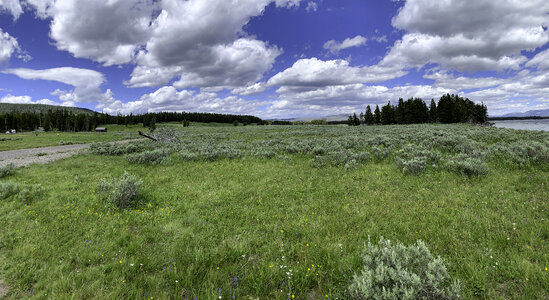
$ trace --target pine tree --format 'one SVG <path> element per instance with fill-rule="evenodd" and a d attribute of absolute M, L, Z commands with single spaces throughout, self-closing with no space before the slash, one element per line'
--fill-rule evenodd
<path fill-rule="evenodd" d="M 375 124 L 380 124 L 381 122 L 381 115 L 380 110 L 378 105 L 377 104 L 374 112 L 374 120 Z"/>
<path fill-rule="evenodd" d="M 435 99 L 432 99 L 430 104 L 429 113 L 429 118 L 430 122 L 436 122 L 437 120 L 437 109 L 436 104 L 434 100 Z"/>
<path fill-rule="evenodd" d="M 375 121 L 374 122 L 374 117 L 371 110 L 370 106 L 368 105 L 366 109 L 365 116 L 365 121 L 367 125 L 373 125 Z"/>

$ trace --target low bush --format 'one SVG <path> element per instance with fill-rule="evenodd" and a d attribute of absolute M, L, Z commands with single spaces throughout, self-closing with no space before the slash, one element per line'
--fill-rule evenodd
<path fill-rule="evenodd" d="M 139 199 L 140 196 L 139 191 L 142 185 L 142 181 L 133 175 L 130 174 L 125 171 L 119 180 L 113 178 L 100 180 L 98 185 L 99 197 L 102 200 L 112 203 L 119 208 L 126 208 L 134 206 Z"/>
<path fill-rule="evenodd" d="M 464 174 L 470 177 L 474 176 L 478 176 L 487 174 L 489 170 L 487 164 L 483 161 L 477 158 L 471 157 L 461 154 L 460 154 L 446 162 L 446 168 L 451 171 L 462 174 Z"/>
<path fill-rule="evenodd" d="M 13 195 L 17 194 L 20 190 L 20 186 L 18 183 L 8 182 L 0 182 L 0 199 L 5 199 Z"/>
<path fill-rule="evenodd" d="M 160 148 L 151 151 L 147 151 L 135 153 L 133 153 L 126 155 L 126 159 L 133 164 L 144 164 L 153 165 L 164 164 L 168 164 L 170 160 L 170 156 L 171 152 L 167 149 Z"/>
<path fill-rule="evenodd" d="M 401 169 L 405 174 L 417 175 L 421 174 L 426 170 L 427 164 L 424 158 L 421 157 L 419 158 L 403 159 L 398 157 L 397 156 L 396 161 L 397 168 Z"/>
<path fill-rule="evenodd" d="M 377 146 L 373 146 L 371 150 L 374 159 L 379 161 L 384 159 L 390 156 L 391 152 L 392 152 L 390 148 L 386 148 Z"/>
<path fill-rule="evenodd" d="M 30 185 L 21 185 L 20 189 L 16 196 L 16 198 L 22 201 L 26 204 L 30 204 L 34 202 L 40 198 L 43 194 L 44 190 L 42 186 L 38 184 L 34 184 Z"/>
<path fill-rule="evenodd" d="M 116 156 L 131 153 L 137 152 L 138 148 L 134 143 L 119 144 L 103 142 L 101 143 L 94 143 L 90 145 L 90 150 L 93 154 L 100 155 L 111 155 Z"/>
<path fill-rule="evenodd" d="M 13 196 L 18 200 L 22 201 L 26 204 L 31 204 L 36 200 L 42 195 L 44 190 L 41 185 L 37 184 L 22 184 L 11 182 L 0 182 L 0 199 L 6 199 Z"/>
<path fill-rule="evenodd" d="M 0 167 L 0 178 L 6 177 L 6 176 L 10 175 L 12 170 L 13 170 L 15 164 L 11 163 Z"/>
<path fill-rule="evenodd" d="M 460 295 L 460 281 L 451 281 L 443 261 L 440 257 L 434 257 L 422 241 L 418 240 L 415 245 L 405 246 L 401 243 L 392 244 L 390 240 L 386 240 L 381 237 L 377 245 L 373 245 L 369 240 L 367 247 L 362 255 L 364 267 L 360 273 L 353 276 L 352 282 L 348 289 L 351 298 L 358 299 L 458 299 Z"/>

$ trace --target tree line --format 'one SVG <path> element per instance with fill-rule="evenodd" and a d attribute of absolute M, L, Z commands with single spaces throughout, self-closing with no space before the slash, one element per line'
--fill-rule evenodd
<path fill-rule="evenodd" d="M 486 123 L 488 118 L 487 111 L 487 107 L 483 104 L 476 104 L 467 98 L 456 95 L 445 94 L 439 99 L 438 104 L 432 99 L 429 106 L 420 98 L 411 98 L 405 101 L 401 97 L 396 106 L 392 105 L 390 101 L 380 109 L 377 104 L 373 112 L 368 104 L 364 113 L 362 111 L 358 118 L 356 113 L 348 118 L 348 125 L 355 126 L 362 124 L 371 125 L 405 124 L 428 123 L 433 123 L 437 122 L 444 123 L 462 123 L 466 122 L 479 123 Z"/>
<path fill-rule="evenodd" d="M 267 123 L 258 117 L 247 115 L 239 115 L 207 113 L 169 112 L 149 113 L 137 115 L 125 115 L 119 114 L 115 116 L 94 112 L 93 114 L 79 113 L 74 113 L 71 110 L 59 109 L 54 111 L 50 110 L 43 112 L 20 112 L 16 111 L 0 114 L 0 126 L 4 131 L 15 129 L 18 131 L 30 131 L 35 130 L 41 127 L 46 131 L 54 130 L 71 132 L 84 131 L 92 131 L 99 125 L 111 124 L 128 125 L 142 123 L 145 127 L 149 127 L 154 123 L 177 122 L 205 122 L 230 123 L 237 122 L 245 124 L 257 123 L 258 124 L 265 124 Z"/>

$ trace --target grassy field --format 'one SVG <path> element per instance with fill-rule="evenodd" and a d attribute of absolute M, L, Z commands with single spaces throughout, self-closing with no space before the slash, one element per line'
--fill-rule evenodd
<path fill-rule="evenodd" d="M 106 133 L 88 132 L 57 132 L 55 131 L 34 133 L 36 132 L 26 132 L 14 134 L 0 134 L 0 151 L 52 146 L 57 146 L 65 144 L 77 144 L 110 141 L 115 141 L 140 137 L 137 133 L 138 129 L 143 131 L 143 126 L 137 125 L 124 126 L 122 125 L 107 125 L 103 127 L 109 128 Z"/>
<path fill-rule="evenodd" d="M 408 244 L 423 240 L 433 253 L 443 258 L 452 278 L 462 282 L 462 298 L 504 298 L 545 299 L 549 297 L 549 201 L 549 134 L 462 125 L 425 125 L 358 127 L 336 126 L 298 126 L 180 127 L 172 124 L 178 141 L 159 143 L 144 141 L 134 144 L 113 146 L 97 145 L 91 154 L 81 155 L 46 165 L 31 165 L 0 180 L 0 278 L 11 287 L 8 297 L 64 298 L 201 299 L 225 298 L 248 299 L 343 299 L 352 278 L 363 266 L 360 256 L 369 237 L 375 242 L 381 236 Z M 120 209 L 99 197 L 98 184 L 101 179 L 121 176 L 125 171 L 142 179 L 141 195 L 136 206 Z M 165 135 L 171 137 L 175 133 L 165 130 Z"/>

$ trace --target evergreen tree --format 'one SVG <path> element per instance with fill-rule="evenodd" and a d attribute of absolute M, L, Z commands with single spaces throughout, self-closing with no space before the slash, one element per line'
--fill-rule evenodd
<path fill-rule="evenodd" d="M 404 102 L 403 98 L 399 98 L 397 107 L 395 109 L 395 123 L 399 124 L 403 124 L 405 120 L 404 119 L 405 112 L 404 111 Z"/>
<path fill-rule="evenodd" d="M 378 105 L 377 104 L 374 112 L 374 123 L 376 124 L 380 124 L 381 120 L 381 115 L 380 110 Z"/>
<path fill-rule="evenodd" d="M 370 106 L 368 105 L 366 109 L 365 116 L 365 123 L 368 125 L 373 125 L 375 123 L 374 116 L 372 113 Z"/>
<path fill-rule="evenodd" d="M 154 116 L 151 120 L 149 125 L 150 125 L 149 129 L 152 133 L 156 128 L 156 119 Z"/>
<path fill-rule="evenodd" d="M 434 100 L 435 99 L 432 99 L 430 104 L 429 113 L 429 118 L 430 122 L 436 122 L 437 120 L 437 109 L 436 104 Z"/>
<path fill-rule="evenodd" d="M 389 101 L 388 104 L 382 107 L 381 111 L 380 120 L 382 125 L 394 124 L 394 110 L 392 105 L 391 105 Z"/>

